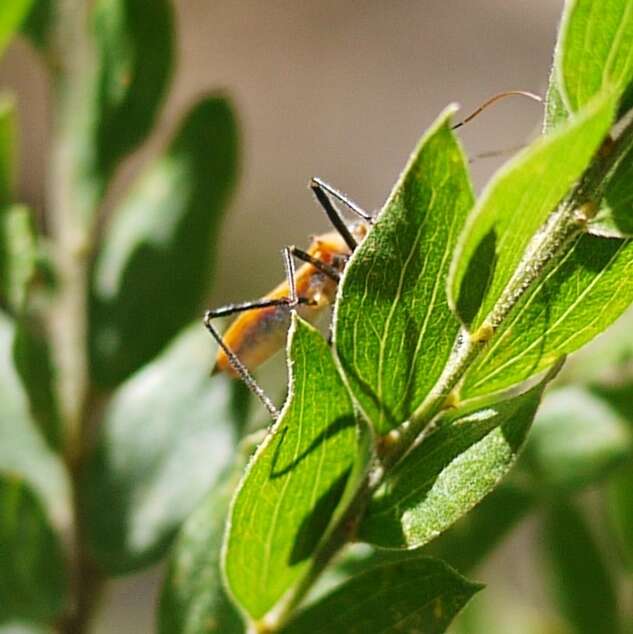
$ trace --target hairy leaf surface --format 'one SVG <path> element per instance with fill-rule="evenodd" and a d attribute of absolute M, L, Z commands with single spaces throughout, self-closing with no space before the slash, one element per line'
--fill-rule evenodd
<path fill-rule="evenodd" d="M 225 543 L 224 569 L 230 591 L 243 610 L 256 620 L 264 616 L 304 573 L 350 480 L 359 451 L 356 419 L 350 399 L 334 364 L 329 348 L 320 334 L 294 314 L 288 343 L 290 381 L 289 396 L 281 415 L 251 461 L 232 504 Z"/>
<path fill-rule="evenodd" d="M 559 37 L 560 43 L 557 48 L 555 63 L 557 78 L 563 98 L 572 112 L 577 112 L 605 87 L 614 88 L 619 96 L 625 91 L 633 78 L 633 4 L 628 0 L 612 0 L 600 2 L 593 0 L 573 0 L 567 2 Z"/>
<path fill-rule="evenodd" d="M 449 283 L 449 299 L 458 316 L 473 331 L 481 325 L 500 298 L 504 290 L 513 277 L 533 236 L 585 169 L 607 133 L 612 122 L 614 103 L 613 96 L 601 96 L 586 106 L 581 113 L 546 136 L 536 140 L 498 171 L 482 194 L 468 221 L 452 261 Z"/>
<path fill-rule="evenodd" d="M 546 377 L 543 381 L 524 393 L 505 400 L 472 407 L 446 415 L 438 423 L 437 429 L 413 449 L 389 474 L 370 502 L 359 530 L 360 539 L 380 546 L 396 548 L 412 548 L 420 546 L 438 536 L 494 489 L 513 464 L 523 444 L 539 404 L 543 390 L 550 377 Z"/>
<path fill-rule="evenodd" d="M 461 395 L 465 399 L 501 390 L 529 378 L 549 367 L 558 357 L 573 352 L 588 342 L 614 322 L 633 302 L 633 243 L 628 240 L 605 239 L 583 234 L 568 252 L 534 287 L 513 309 L 477 361 L 465 375 Z"/>
<path fill-rule="evenodd" d="M 368 236 L 356 251 L 346 270 L 336 310 L 335 327 L 335 346 L 352 392 L 377 431 L 384 433 L 408 419 L 430 390 L 443 369 L 457 336 L 459 325 L 451 313 L 445 293 L 446 278 L 450 259 L 467 214 L 474 202 L 465 157 L 451 129 L 451 116 L 456 109 L 450 106 L 434 123 L 421 140 Z"/>
<path fill-rule="evenodd" d="M 365 634 L 369 632 L 423 632 L 427 634 L 439 634 L 444 632 L 454 617 L 482 586 L 468 581 L 440 560 L 420 557 L 394 564 L 379 566 L 352 579 L 333 592 L 308 607 L 291 622 L 280 630 L 280 634 Z"/>

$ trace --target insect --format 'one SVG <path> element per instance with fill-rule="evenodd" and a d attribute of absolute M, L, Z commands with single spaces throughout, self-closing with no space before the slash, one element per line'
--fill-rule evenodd
<path fill-rule="evenodd" d="M 204 324 L 219 345 L 214 372 L 223 371 L 236 378 L 241 378 L 266 407 L 273 419 L 279 416 L 277 409 L 253 378 L 252 371 L 283 347 L 288 329 L 291 310 L 296 310 L 300 316 L 313 323 L 334 300 L 339 279 L 350 256 L 366 236 L 374 221 L 374 217 L 366 212 L 340 192 L 315 176 L 310 183 L 310 188 L 336 230 L 314 237 L 306 252 L 292 245 L 282 250 L 286 279 L 261 299 L 237 304 L 230 304 L 205 313 Z M 518 95 L 542 102 L 542 97 L 525 91 L 506 91 L 490 98 L 464 119 L 452 127 L 457 129 L 473 119 L 489 106 L 508 96 Z M 217 318 L 233 315 L 240 314 L 221 337 L 211 321 Z M 343 204 L 357 217 L 357 221 L 348 226 L 333 199 Z M 294 258 L 304 262 L 296 271 Z"/>
<path fill-rule="evenodd" d="M 309 185 L 336 230 L 314 237 L 306 252 L 292 245 L 281 250 L 287 279 L 261 299 L 238 304 L 231 304 L 205 313 L 204 324 L 219 344 L 214 372 L 223 371 L 234 377 L 241 378 L 260 399 L 274 418 L 278 416 L 277 410 L 252 377 L 252 371 L 283 347 L 289 323 L 290 310 L 295 309 L 301 317 L 313 323 L 334 300 L 339 279 L 349 257 L 364 238 L 374 218 L 341 193 L 320 179 L 314 177 Z M 223 335 L 219 335 L 212 323 L 212 319 L 241 313 Z M 358 217 L 357 221 L 348 226 L 331 198 L 342 203 Z M 294 264 L 294 257 L 304 263 L 297 271 Z"/>

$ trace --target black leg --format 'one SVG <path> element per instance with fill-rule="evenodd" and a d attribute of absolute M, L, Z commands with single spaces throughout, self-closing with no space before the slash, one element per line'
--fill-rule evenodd
<path fill-rule="evenodd" d="M 316 176 L 311 179 L 311 186 L 316 186 L 342 203 L 355 214 L 367 223 L 372 224 L 374 219 L 372 215 L 367 213 L 362 209 L 356 203 L 352 201 L 346 196 L 326 182 Z"/>
<path fill-rule="evenodd" d="M 498 101 L 511 96 L 520 96 L 528 98 L 543 104 L 543 97 L 528 91 L 516 90 L 511 90 L 498 93 L 487 100 L 474 111 L 466 117 L 463 120 L 452 126 L 453 130 L 460 128 L 475 118 L 486 109 Z"/>
<path fill-rule="evenodd" d="M 210 315 L 211 311 L 207 311 L 205 315 L 204 322 L 205 326 L 210 333 L 227 356 L 231 365 L 249 389 L 260 401 L 269 412 L 273 420 L 277 420 L 279 416 L 279 412 L 275 406 L 256 381 L 250 372 L 235 354 L 224 342 L 220 334 L 211 323 L 212 316 Z"/>
<path fill-rule="evenodd" d="M 298 259 L 310 264 L 320 271 L 320 272 L 329 277 L 336 282 L 338 282 L 340 278 L 340 274 L 335 268 L 316 258 L 304 251 L 294 246 L 289 247 L 291 254 Z"/>

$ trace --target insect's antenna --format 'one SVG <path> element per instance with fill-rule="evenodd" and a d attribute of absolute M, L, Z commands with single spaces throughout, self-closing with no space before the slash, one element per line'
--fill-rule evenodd
<path fill-rule="evenodd" d="M 371 225 L 374 219 L 372 215 L 369 214 L 362 209 L 354 202 L 345 195 L 318 177 L 313 177 L 311 180 L 311 185 L 315 184 L 349 208 L 352 212 Z"/>
<path fill-rule="evenodd" d="M 256 381 L 250 372 L 233 351 L 226 345 L 221 336 L 211 322 L 213 316 L 211 311 L 207 311 L 204 318 L 204 325 L 225 353 L 231 365 L 250 390 L 260 401 L 268 411 L 275 422 L 279 417 L 279 412 L 275 406 Z"/>
<path fill-rule="evenodd" d="M 528 91 L 516 90 L 511 90 L 498 93 L 487 100 L 463 120 L 452 126 L 453 130 L 460 128 L 475 118 L 491 105 L 507 97 L 514 96 L 520 96 L 529 98 L 540 103 L 543 103 L 543 98 L 536 94 Z"/>
<path fill-rule="evenodd" d="M 310 183 L 310 187 L 313 193 L 323 208 L 331 223 L 339 233 L 349 248 L 352 252 L 356 249 L 357 243 L 343 219 L 340 213 L 332 203 L 329 198 L 326 192 L 319 183 L 312 179 Z"/>

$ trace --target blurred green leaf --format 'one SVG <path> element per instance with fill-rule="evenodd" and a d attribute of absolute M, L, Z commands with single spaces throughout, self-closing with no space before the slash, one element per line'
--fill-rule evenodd
<path fill-rule="evenodd" d="M 288 345 L 290 381 L 288 398 L 280 417 L 252 459 L 232 504 L 225 541 L 224 569 L 229 589 L 244 610 L 255 620 L 264 616 L 309 567 L 313 555 L 345 490 L 354 484 L 352 476 L 359 449 L 357 426 L 351 401 L 334 364 L 329 348 L 320 334 L 305 322 L 293 315 Z"/>
<path fill-rule="evenodd" d="M 336 349 L 354 396 L 378 432 L 385 433 L 409 418 L 433 386 L 443 369 L 457 337 L 459 324 L 450 311 L 444 291 L 450 258 L 467 213 L 474 203 L 465 157 L 451 129 L 450 118 L 456 107 L 449 107 L 438 118 L 421 140 L 370 233 L 356 251 L 346 271 L 336 311 L 335 330 Z"/>
<path fill-rule="evenodd" d="M 571 503 L 558 499 L 550 507 L 545 518 L 543 542 L 551 579 L 553 595 L 562 613 L 577 634 L 615 634 L 619 632 L 617 595 L 612 576 L 587 523 L 580 511 Z"/>
<path fill-rule="evenodd" d="M 57 396 L 55 389 L 55 373 L 52 360 L 49 339 L 38 318 L 24 314 L 16 323 L 16 329 L 13 347 L 13 355 L 14 363 L 29 401 L 31 415 L 50 446 L 59 451 L 62 446 L 63 434 L 61 418 Z"/>
<path fill-rule="evenodd" d="M 505 481 L 493 491 L 479 504 L 441 535 L 424 547 L 424 553 L 443 560 L 458 570 L 465 573 L 470 571 L 480 564 L 503 540 L 508 534 L 535 506 L 535 497 L 522 488 Z"/>
<path fill-rule="evenodd" d="M 0 634 L 50 634 L 50 629 L 45 626 L 35 624 L 23 621 L 19 621 L 11 620 L 12 621 L 0 623 Z"/>
<path fill-rule="evenodd" d="M 608 507 L 611 527 L 613 528 L 619 546 L 629 570 L 633 571 L 633 464 L 629 463 L 614 477 L 610 478 L 608 485 Z"/>
<path fill-rule="evenodd" d="M 0 296 L 16 314 L 21 314 L 25 308 L 29 287 L 37 271 L 39 255 L 36 231 L 31 212 L 28 208 L 22 205 L 13 205 L 0 211 Z"/>
<path fill-rule="evenodd" d="M 524 393 L 501 401 L 474 406 L 445 415 L 438 423 L 437 429 L 410 451 L 400 463 L 388 474 L 370 502 L 359 529 L 359 538 L 382 547 L 399 548 L 412 548 L 421 546 L 439 535 L 492 491 L 512 466 L 522 446 L 539 404 L 543 390 L 551 377 L 547 376 L 543 381 Z"/>
<path fill-rule="evenodd" d="M 220 566 L 220 552 L 230 500 L 246 462 L 243 458 L 231 466 L 228 472 L 190 516 L 185 523 L 174 546 L 160 599 L 158 631 L 162 634 L 244 634 L 245 626 L 235 607 L 230 602 L 223 587 Z"/>
<path fill-rule="evenodd" d="M 550 392 L 546 397 L 539 411 L 523 456 L 523 463 L 528 465 L 544 490 L 550 492 L 554 489 L 573 491 L 595 482 L 626 460 L 633 452 L 633 429 L 603 400 L 579 387 L 570 386 Z"/>
<path fill-rule="evenodd" d="M 208 97 L 198 103 L 188 114 L 163 156 L 156 161 L 137 184 L 121 208 L 117 210 L 105 236 L 94 270 L 93 293 L 90 309 L 90 345 L 93 375 L 97 382 L 106 386 L 116 385 L 155 356 L 175 334 L 195 317 L 208 290 L 221 215 L 233 186 L 236 170 L 236 124 L 230 107 L 224 98 Z"/>
<path fill-rule="evenodd" d="M 585 169 L 608 132 L 613 116 L 614 98 L 609 95 L 600 97 L 593 101 L 577 116 L 545 137 L 540 137 L 498 171 L 482 194 L 461 236 L 452 262 L 449 283 L 449 298 L 458 316 L 473 331 L 479 327 L 492 310 L 515 273 L 533 236 Z M 485 289 L 485 293 L 473 293 L 473 288 Z"/>
<path fill-rule="evenodd" d="M 501 390 L 525 380 L 549 367 L 558 357 L 573 352 L 590 341 L 611 324 L 630 306 L 633 299 L 633 243 L 627 240 L 606 239 L 583 235 L 532 290 L 521 299 L 501 325 L 483 353 L 465 375 L 460 396 L 465 399 Z"/>
<path fill-rule="evenodd" d="M 152 129 L 170 79 L 173 60 L 173 24 L 170 0 L 97 0 L 93 8 L 93 33 L 96 45 L 98 61 L 95 113 L 96 123 L 96 168 L 107 180 L 118 162 L 142 142 Z"/>
<path fill-rule="evenodd" d="M 565 102 L 572 112 L 577 112 L 605 87 L 614 88 L 619 98 L 626 89 L 633 78 L 633 6 L 629 0 L 612 0 L 600 2 L 593 0 L 569 0 L 566 5 L 561 25 L 555 59 L 556 79 Z"/>
<path fill-rule="evenodd" d="M 365 634 L 369 632 L 423 632 L 427 634 L 439 634 L 444 632 L 454 617 L 482 586 L 467 580 L 441 561 L 428 558 L 418 558 L 394 564 L 377 567 L 352 579 L 330 594 L 300 612 L 294 620 L 280 630 L 280 634 Z"/>
<path fill-rule="evenodd" d="M 51 622 L 64 610 L 67 598 L 67 580 L 65 570 L 65 562 L 60 541 L 53 529 L 43 507 L 35 494 L 22 478 L 0 470 L 0 621 L 23 618 L 35 621 Z"/>
<path fill-rule="evenodd" d="M 214 359 L 215 347 L 201 324 L 195 324 L 177 339 L 160 357 L 133 376 L 119 388 L 105 410 L 98 439 L 84 471 L 81 489 L 83 519 L 90 548 L 100 565 L 114 575 L 140 569 L 158 560 L 164 553 L 182 522 L 199 503 L 231 458 L 236 441 L 234 405 L 228 379 L 220 375 L 209 378 Z"/>
<path fill-rule="evenodd" d="M 31 4 L 31 9 L 22 24 L 22 33 L 29 38 L 32 44 L 37 48 L 43 51 L 46 50 L 49 44 L 50 33 L 56 10 L 58 0 L 35 0 Z"/>
<path fill-rule="evenodd" d="M 590 221 L 588 228 L 589 232 L 595 235 L 618 238 L 627 237 L 633 237 L 633 145 L 620 159 L 615 171 L 609 174 L 605 182 L 600 208 L 594 219 Z"/>
<path fill-rule="evenodd" d="M 19 30 L 20 26 L 30 9 L 33 0 L 5 0 L 0 5 L 0 56 L 3 54 L 5 49 L 15 32 Z"/>
<path fill-rule="evenodd" d="M 0 209 L 5 206 L 13 202 L 17 167 L 16 155 L 17 133 L 17 127 L 15 107 L 15 98 L 5 93 L 0 95 Z"/>
<path fill-rule="evenodd" d="M 28 402 L 14 365 L 13 356 L 13 348 L 15 340 L 15 326 L 4 314 L 0 312 L 0 470 L 21 477 L 44 504 L 48 516 L 55 525 L 63 525 L 67 519 L 70 506 L 69 487 L 65 470 L 59 459 L 46 444 L 30 415 Z"/>

